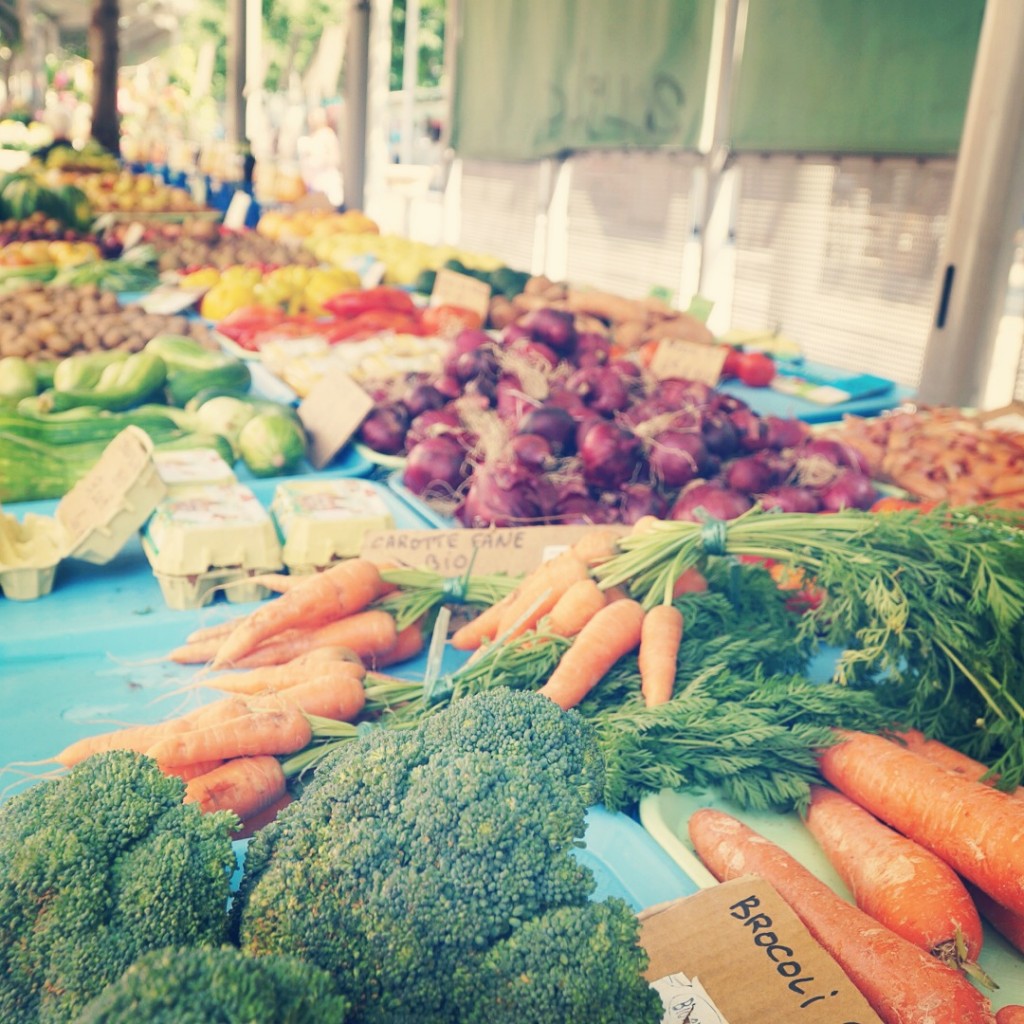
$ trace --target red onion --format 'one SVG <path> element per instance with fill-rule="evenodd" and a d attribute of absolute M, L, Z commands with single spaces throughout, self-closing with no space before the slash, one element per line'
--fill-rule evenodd
<path fill-rule="evenodd" d="M 574 356 L 574 362 L 579 367 L 607 365 L 610 359 L 611 343 L 610 338 L 596 332 L 585 331 L 577 334 Z"/>
<path fill-rule="evenodd" d="M 810 430 L 809 425 L 797 419 L 772 416 L 766 416 L 765 421 L 767 429 L 767 443 L 769 447 L 776 449 L 790 448 L 799 445 L 809 436 Z"/>
<path fill-rule="evenodd" d="M 410 449 L 402 475 L 403 482 L 415 495 L 422 495 L 432 490 L 441 489 L 449 493 L 460 487 L 465 475 L 465 449 L 451 437 L 440 435 L 427 438 Z"/>
<path fill-rule="evenodd" d="M 410 423 L 408 411 L 404 404 L 399 401 L 379 405 L 369 413 L 359 429 L 359 437 L 362 442 L 375 451 L 384 454 L 392 455 L 400 453 L 404 448 L 406 434 Z"/>
<path fill-rule="evenodd" d="M 434 387 L 446 398 L 450 400 L 458 398 L 462 393 L 462 383 L 455 377 L 448 374 L 444 374 L 434 379 Z"/>
<path fill-rule="evenodd" d="M 509 346 L 509 350 L 521 356 L 534 365 L 538 367 L 550 369 L 558 365 L 560 358 L 550 347 L 540 342 L 525 339 L 516 341 Z"/>
<path fill-rule="evenodd" d="M 668 429 L 658 433 L 650 440 L 646 454 L 651 473 L 654 479 L 671 488 L 681 487 L 702 474 L 709 453 L 699 433 Z"/>
<path fill-rule="evenodd" d="M 457 410 L 450 407 L 428 410 L 415 418 L 409 426 L 406 436 L 406 447 L 410 450 L 416 445 L 430 437 L 449 436 L 466 448 L 470 447 L 473 439 L 471 434 L 465 427 Z"/>
<path fill-rule="evenodd" d="M 779 485 L 757 496 L 764 509 L 777 509 L 782 512 L 789 513 L 811 513 L 818 512 L 821 508 L 821 503 L 815 492 L 808 488 L 789 485 Z"/>
<path fill-rule="evenodd" d="M 745 495 L 714 482 L 705 482 L 688 488 L 680 494 L 669 513 L 669 518 L 673 520 L 700 521 L 702 517 L 701 510 L 709 517 L 726 520 L 736 518 L 752 507 L 752 500 Z"/>
<path fill-rule="evenodd" d="M 612 422 L 604 421 L 592 424 L 583 434 L 578 447 L 583 467 L 584 478 L 589 486 L 602 490 L 616 490 L 629 480 L 639 470 L 642 460 L 642 447 L 639 438 Z"/>
<path fill-rule="evenodd" d="M 546 403 L 529 412 L 523 417 L 518 428 L 519 433 L 540 435 L 548 441 L 552 453 L 557 456 L 571 455 L 576 450 L 576 422 L 568 411 L 550 403 Z"/>
<path fill-rule="evenodd" d="M 728 487 L 746 494 L 758 494 L 765 491 L 777 482 L 777 473 L 769 461 L 757 455 L 750 455 L 734 459 L 725 466 L 723 476 Z"/>
<path fill-rule="evenodd" d="M 452 361 L 446 361 L 444 369 L 462 383 L 483 378 L 493 380 L 497 378 L 499 370 L 496 355 L 490 347 L 480 347 L 458 354 Z"/>
<path fill-rule="evenodd" d="M 691 406 L 705 407 L 710 403 L 713 393 L 713 389 L 704 383 L 680 378 L 666 378 L 659 381 L 654 391 L 655 397 L 669 409 Z"/>
<path fill-rule="evenodd" d="M 565 385 L 566 389 L 579 395 L 587 406 L 600 413 L 609 415 L 627 408 L 630 403 L 629 392 L 621 377 L 611 367 L 590 366 L 578 370 L 570 376 Z"/>
<path fill-rule="evenodd" d="M 586 495 L 571 495 L 562 500 L 551 512 L 551 518 L 558 523 L 564 525 L 590 525 L 610 523 L 616 520 L 615 511 L 605 504 Z"/>
<path fill-rule="evenodd" d="M 501 340 L 504 346 L 510 346 L 521 339 L 532 340 L 532 335 L 529 329 L 524 323 L 518 321 L 506 326 L 501 333 Z"/>
<path fill-rule="evenodd" d="M 554 462 L 551 445 L 547 439 L 538 434 L 526 433 L 519 433 L 511 440 L 511 449 L 516 460 L 527 468 L 535 472 L 539 472 L 550 467 Z"/>
<path fill-rule="evenodd" d="M 542 512 L 537 500 L 533 473 L 516 463 L 498 463 L 490 465 L 485 463 L 477 467 L 473 473 L 465 501 L 460 511 L 460 519 L 467 527 L 504 526 L 520 525 L 541 519 Z"/>
<path fill-rule="evenodd" d="M 702 435 L 709 452 L 717 456 L 729 457 L 735 454 L 739 448 L 739 433 L 732 421 L 726 414 L 719 412 L 707 413 L 702 426 Z"/>
<path fill-rule="evenodd" d="M 838 467 L 851 465 L 846 446 L 837 441 L 823 438 L 812 438 L 804 441 L 797 449 L 794 454 L 800 459 L 817 457 L 825 460 L 833 465 Z"/>
<path fill-rule="evenodd" d="M 836 476 L 820 493 L 822 508 L 826 511 L 835 512 L 846 508 L 869 509 L 879 497 L 873 483 L 869 477 L 853 469 L 843 468 Z"/>
<path fill-rule="evenodd" d="M 741 448 L 746 451 L 759 451 L 767 446 L 768 435 L 766 423 L 751 410 L 747 408 L 742 408 L 729 413 L 729 418 L 737 430 L 739 437 L 739 443 Z"/>
<path fill-rule="evenodd" d="M 426 411 L 439 409 L 446 404 L 446 397 L 433 385 L 426 383 L 421 383 L 412 388 L 404 397 L 402 401 L 406 407 L 410 416 L 414 419 Z"/>
<path fill-rule="evenodd" d="M 522 384 L 518 377 L 513 374 L 504 374 L 498 381 L 495 389 L 496 401 L 496 409 L 500 417 L 510 423 L 518 423 L 528 412 L 537 407 L 540 403 L 522 391 Z"/>
<path fill-rule="evenodd" d="M 574 313 L 548 308 L 542 308 L 532 313 L 525 319 L 525 323 L 533 339 L 547 345 L 558 353 L 566 355 L 572 351 L 576 337 Z"/>
<path fill-rule="evenodd" d="M 621 490 L 618 508 L 618 520 L 627 525 L 632 525 L 645 516 L 664 517 L 669 507 L 665 499 L 652 485 L 642 483 L 626 484 Z"/>

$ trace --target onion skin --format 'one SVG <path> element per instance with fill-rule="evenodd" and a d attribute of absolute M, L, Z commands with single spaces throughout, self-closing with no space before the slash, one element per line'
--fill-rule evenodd
<path fill-rule="evenodd" d="M 702 518 L 701 512 L 713 518 L 726 520 L 735 518 L 752 507 L 752 500 L 745 495 L 714 482 L 705 482 L 686 489 L 679 496 L 669 512 L 669 519 L 699 522 Z"/>
<path fill-rule="evenodd" d="M 401 453 L 405 446 L 405 440 L 410 421 L 407 408 L 400 402 L 393 402 L 379 405 L 370 412 L 360 427 L 359 434 L 360 440 L 373 450 L 383 454 L 394 455 Z"/>
<path fill-rule="evenodd" d="M 599 490 L 616 490 L 632 478 L 638 471 L 642 463 L 642 447 L 640 439 L 614 423 L 607 421 L 600 421 L 591 425 L 581 436 L 578 447 L 583 466 L 584 478 L 588 485 Z"/>
<path fill-rule="evenodd" d="M 440 435 L 427 438 L 410 449 L 403 471 L 403 484 L 416 495 L 422 495 L 433 489 L 443 489 L 452 493 L 461 485 L 466 475 L 466 452 L 458 442 L 449 436 Z"/>

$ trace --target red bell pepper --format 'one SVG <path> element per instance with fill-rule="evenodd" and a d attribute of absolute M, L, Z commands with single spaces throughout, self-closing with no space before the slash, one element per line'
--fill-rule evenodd
<path fill-rule="evenodd" d="M 387 332 L 421 335 L 425 333 L 418 312 L 409 313 L 386 309 L 371 309 L 345 320 L 340 320 L 326 330 L 325 337 L 329 343 L 360 339 L 376 334 Z"/>
<path fill-rule="evenodd" d="M 453 336 L 463 329 L 480 329 L 483 325 L 483 318 L 475 311 L 459 306 L 442 304 L 424 309 L 422 315 L 423 326 L 428 333 L 444 336 Z"/>
<path fill-rule="evenodd" d="M 380 286 L 367 289 L 358 289 L 342 292 L 325 301 L 323 305 L 328 312 L 340 319 L 348 319 L 372 310 L 386 310 L 411 314 L 416 313 L 416 307 L 409 293 L 401 289 L 389 286 Z"/>

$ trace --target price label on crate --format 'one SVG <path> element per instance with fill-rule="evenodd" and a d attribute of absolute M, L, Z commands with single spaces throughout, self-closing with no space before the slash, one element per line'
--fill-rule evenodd
<path fill-rule="evenodd" d="M 488 313 L 491 291 L 490 285 L 475 278 L 444 268 L 437 272 L 430 300 L 431 307 L 447 305 L 468 309 L 479 314 L 485 322 Z"/>
<path fill-rule="evenodd" d="M 373 400 L 348 374 L 335 368 L 327 372 L 314 386 L 298 408 L 298 415 L 309 438 L 308 460 L 317 469 L 323 469 L 354 435 L 374 405 Z"/>
<path fill-rule="evenodd" d="M 650 366 L 651 371 L 657 379 L 678 378 L 697 381 L 714 387 L 719 381 L 727 353 L 727 347 L 723 345 L 677 339 L 664 339 L 657 347 Z"/>

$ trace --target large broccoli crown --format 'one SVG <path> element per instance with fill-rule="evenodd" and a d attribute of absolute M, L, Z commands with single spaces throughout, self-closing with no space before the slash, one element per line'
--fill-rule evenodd
<path fill-rule="evenodd" d="M 293 956 L 252 957 L 232 948 L 167 948 L 147 952 L 87 1005 L 74 1024 L 232 1024 L 343 1024 L 349 1007 L 328 973 Z"/>
<path fill-rule="evenodd" d="M 614 898 L 577 908 L 560 907 L 526 921 L 507 938 L 493 946 L 479 959 L 468 963 L 457 972 L 454 980 L 459 1024 L 549 1024 L 554 1021 L 570 1024 L 637 1024 L 661 1020 L 663 1003 L 653 988 L 637 981 L 649 960 L 637 941 L 636 917 L 625 902 Z"/>
<path fill-rule="evenodd" d="M 39 783 L 0 806 L 0 1018 L 5 1024 L 67 1022 L 92 997 L 146 951 L 167 944 L 218 944 L 225 939 L 230 876 L 236 864 L 228 832 L 237 822 L 230 814 L 203 815 L 195 805 L 183 805 L 184 786 L 179 779 L 164 776 L 151 758 L 121 751 L 94 755 L 61 777 Z"/>
<path fill-rule="evenodd" d="M 331 971 L 355 1006 L 354 1019 L 369 1024 L 460 1021 L 452 981 L 459 970 L 534 918 L 558 907 L 569 913 L 587 913 L 594 878 L 571 854 L 585 830 L 585 810 L 600 791 L 601 763 L 592 731 L 584 720 L 536 694 L 496 688 L 455 702 L 411 730 L 371 732 L 322 765 L 305 795 L 252 841 L 236 915 L 240 945 L 255 953 L 293 952 Z M 560 972 L 584 969 L 574 959 L 553 959 Z M 635 946 L 636 922 L 633 917 L 629 943 Z M 637 970 L 632 984 L 647 990 Z"/>

